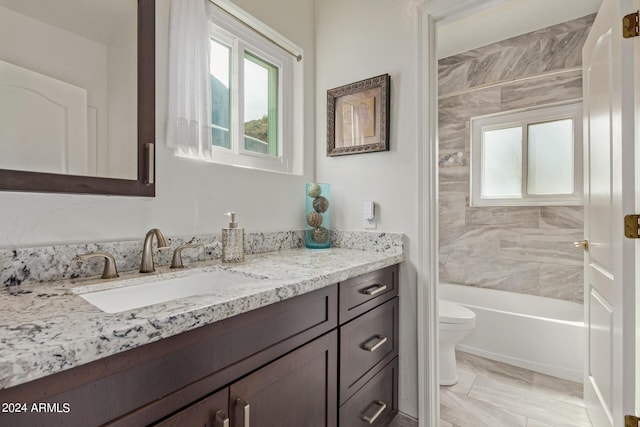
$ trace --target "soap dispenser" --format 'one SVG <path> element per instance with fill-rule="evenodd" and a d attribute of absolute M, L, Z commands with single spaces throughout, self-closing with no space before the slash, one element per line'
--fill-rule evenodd
<path fill-rule="evenodd" d="M 224 215 L 230 216 L 229 228 L 222 228 L 222 262 L 239 262 L 244 261 L 244 228 L 238 228 L 238 224 L 236 221 L 236 212 L 229 212 Z"/>

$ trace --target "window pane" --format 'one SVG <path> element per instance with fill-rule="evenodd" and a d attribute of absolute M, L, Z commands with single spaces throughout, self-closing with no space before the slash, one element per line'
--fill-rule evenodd
<path fill-rule="evenodd" d="M 230 110 L 231 88 L 230 80 L 231 58 L 231 48 L 215 40 L 211 39 L 210 44 L 211 59 L 210 70 L 211 87 L 212 109 L 212 141 L 213 145 L 226 148 L 230 148 Z"/>
<path fill-rule="evenodd" d="M 521 197 L 522 179 L 522 127 L 517 127 L 483 131 L 482 171 L 481 186 L 482 197 L 490 198 L 499 197 Z"/>
<path fill-rule="evenodd" d="M 245 51 L 244 62 L 244 142 L 246 150 L 277 156 L 277 127 L 278 119 L 277 115 L 278 107 L 278 68 Z"/>
<path fill-rule="evenodd" d="M 573 143 L 573 119 L 568 119 L 528 125 L 528 146 L 527 193 L 532 194 L 544 195 L 557 194 L 572 194 L 574 190 L 574 166 Z"/>

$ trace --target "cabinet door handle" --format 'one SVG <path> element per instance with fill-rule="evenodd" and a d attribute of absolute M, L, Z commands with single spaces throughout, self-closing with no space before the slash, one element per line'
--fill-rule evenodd
<path fill-rule="evenodd" d="M 238 408 L 242 409 L 242 410 L 240 414 L 242 418 L 242 420 L 239 424 L 240 426 L 245 427 L 250 427 L 250 405 L 242 398 L 237 398 L 236 401 L 236 408 Z"/>
<path fill-rule="evenodd" d="M 374 404 L 379 406 L 378 410 L 370 417 L 366 415 L 361 415 L 361 419 L 368 423 L 369 425 L 373 424 L 376 420 L 385 410 L 387 406 L 387 404 L 381 401 L 375 401 Z"/>
<path fill-rule="evenodd" d="M 220 410 L 216 412 L 214 422 L 214 427 L 229 427 L 229 423 L 230 421 L 228 417 L 223 411 Z"/>
<path fill-rule="evenodd" d="M 372 338 L 363 344 L 362 347 L 365 350 L 370 352 L 374 352 L 376 350 L 385 343 L 387 342 L 388 338 L 383 336 L 378 335 Z"/>
<path fill-rule="evenodd" d="M 360 292 L 362 293 L 370 296 L 374 296 L 379 294 L 387 290 L 387 285 L 377 284 L 376 285 L 366 288 Z"/>

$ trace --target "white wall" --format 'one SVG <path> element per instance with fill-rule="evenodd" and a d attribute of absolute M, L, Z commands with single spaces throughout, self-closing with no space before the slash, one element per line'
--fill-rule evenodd
<path fill-rule="evenodd" d="M 125 14 L 126 20 L 122 19 L 114 30 L 112 36 L 107 43 L 107 56 L 108 124 L 98 124 L 98 128 L 104 127 L 108 129 L 108 140 L 104 141 L 98 152 L 98 166 L 103 168 L 101 176 L 116 177 L 126 179 L 137 179 L 137 145 L 131 141 L 137 141 L 137 19 L 135 13 Z"/>
<path fill-rule="evenodd" d="M 259 231 L 301 229 L 304 225 L 304 184 L 314 177 L 314 155 L 313 151 L 315 98 L 314 79 L 314 29 L 312 0 L 274 0 L 267 2 L 244 0 L 236 2 L 303 48 L 309 55 L 305 55 L 305 139 L 305 175 L 297 177 L 210 164 L 201 164 L 175 157 L 165 145 L 164 132 L 166 118 L 169 0 L 157 0 L 156 99 L 157 141 L 157 181 L 155 198 L 143 198 L 0 192 L 0 247 L 5 248 L 67 242 L 88 242 L 142 238 L 150 227 L 159 227 L 169 235 L 184 235 L 218 233 L 227 222 L 222 213 L 232 210 L 238 212 L 239 222 L 249 231 Z"/>
<path fill-rule="evenodd" d="M 0 7 L 0 40 L 11 40 L 0 44 L 0 59 L 87 90 L 87 105 L 97 112 L 98 123 L 104 123 L 107 119 L 107 49 L 105 45 L 7 8 Z M 98 140 L 104 141 L 108 137 L 105 129 L 99 128 Z"/>
<path fill-rule="evenodd" d="M 416 55 L 416 0 L 324 0 L 316 2 L 316 95 L 317 103 L 316 126 L 316 155 L 317 181 L 331 183 L 333 213 L 332 226 L 338 229 L 351 230 L 363 230 L 362 211 L 362 200 L 371 199 L 377 203 L 378 231 L 401 232 L 408 236 L 408 260 L 402 266 L 400 280 L 400 411 L 417 417 L 416 280 L 415 268 L 417 253 L 417 203 L 417 117 L 415 112 L 417 104 Z M 391 79 L 391 98 L 390 151 L 326 158 L 326 91 L 332 88 L 389 72 Z"/>

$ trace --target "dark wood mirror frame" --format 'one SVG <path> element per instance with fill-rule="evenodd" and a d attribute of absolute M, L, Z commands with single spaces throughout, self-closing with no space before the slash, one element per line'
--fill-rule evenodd
<path fill-rule="evenodd" d="M 132 180 L 44 173 L 0 169 L 0 191 L 11 191 L 116 195 L 155 197 L 155 170 L 154 151 L 150 156 L 146 144 L 155 142 L 155 0 L 138 0 L 138 46 L 137 50 L 138 60 L 138 130 L 137 152 L 138 158 L 137 180 Z"/>

